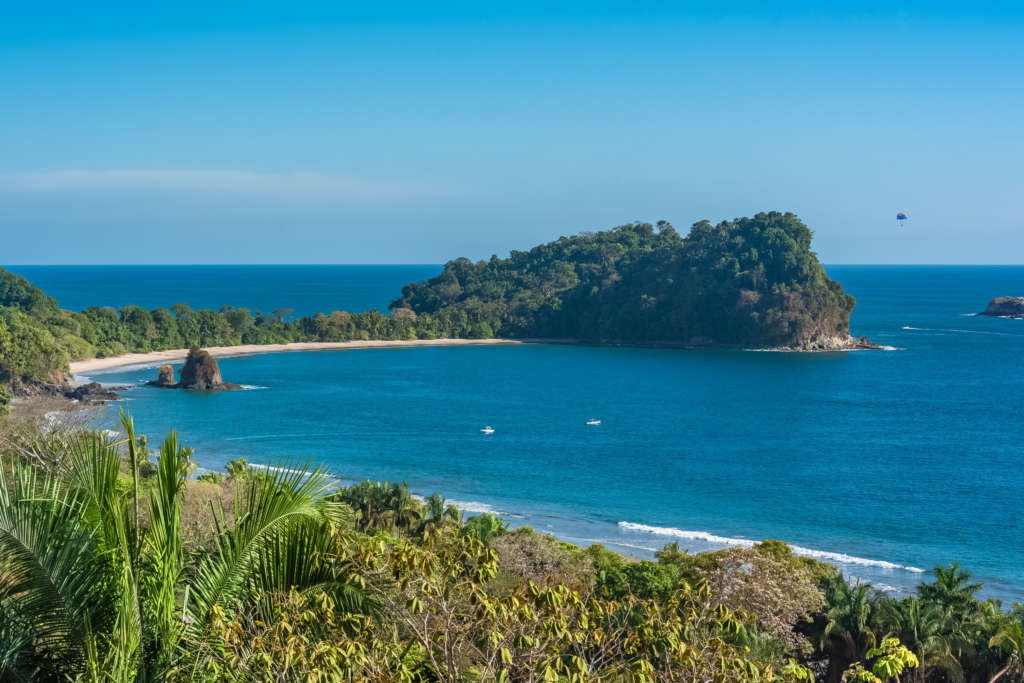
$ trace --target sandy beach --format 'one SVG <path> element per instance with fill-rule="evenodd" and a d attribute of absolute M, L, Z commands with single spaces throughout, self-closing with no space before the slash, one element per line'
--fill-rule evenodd
<path fill-rule="evenodd" d="M 206 351 L 219 358 L 268 353 L 335 350 L 342 349 L 401 348 L 410 347 L 441 346 L 517 345 L 530 344 L 573 344 L 570 340 L 545 339 L 527 340 L 489 339 L 485 340 L 463 339 L 439 339 L 431 340 L 383 341 L 319 342 L 301 342 L 286 344 L 252 345 L 243 345 L 223 347 L 205 347 Z M 93 358 L 70 363 L 70 371 L 76 377 L 107 368 L 139 364 L 173 363 L 184 359 L 188 353 L 188 348 L 147 353 L 131 353 L 109 358 Z"/>

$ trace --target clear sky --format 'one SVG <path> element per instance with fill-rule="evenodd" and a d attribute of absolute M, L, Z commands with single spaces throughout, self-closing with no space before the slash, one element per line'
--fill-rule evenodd
<path fill-rule="evenodd" d="M 585 230 L 600 230 L 634 220 L 670 220 L 684 235 L 690 224 L 775 210 L 796 212 L 816 233 L 814 248 L 824 263 L 1024 263 L 1024 3 L 864 2 L 581 3 L 269 2 L 55 3 L 2 1 L 0 18 L 0 263 L 440 263 L 457 256 L 485 258 Z"/>

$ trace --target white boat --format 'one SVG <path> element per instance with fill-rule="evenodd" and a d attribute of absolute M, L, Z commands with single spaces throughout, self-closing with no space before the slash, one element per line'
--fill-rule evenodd
<path fill-rule="evenodd" d="M 488 434 L 492 434 L 496 431 L 489 426 L 484 427 L 486 428 L 479 430 L 483 433 Z"/>
<path fill-rule="evenodd" d="M 592 419 L 588 421 L 587 420 L 586 425 L 600 425 L 602 420 L 598 420 Z"/>

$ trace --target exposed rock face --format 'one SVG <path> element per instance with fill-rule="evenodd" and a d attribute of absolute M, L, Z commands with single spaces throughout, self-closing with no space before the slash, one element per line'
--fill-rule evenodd
<path fill-rule="evenodd" d="M 977 314 L 978 315 L 997 317 L 1020 318 L 1024 317 L 1024 297 L 1011 297 L 1007 296 L 992 299 L 989 303 L 985 311 Z"/>
<path fill-rule="evenodd" d="M 174 379 L 174 371 L 171 365 L 164 365 L 159 368 L 158 373 L 158 380 L 145 382 L 149 386 L 154 386 L 162 388 L 173 388 L 177 385 Z"/>
<path fill-rule="evenodd" d="M 11 392 L 15 397 L 22 398 L 29 398 L 41 396 L 52 397 L 62 397 L 67 395 L 72 392 L 72 388 L 68 382 L 66 377 L 61 376 L 50 381 L 36 384 L 16 383 L 11 387 Z"/>
<path fill-rule="evenodd" d="M 876 350 L 883 349 L 883 346 L 870 341 L 867 337 L 850 337 L 842 338 L 837 336 L 816 339 L 792 346 L 795 350 L 806 351 L 856 350 Z"/>
<path fill-rule="evenodd" d="M 173 369 L 168 365 L 162 366 L 159 371 L 158 379 L 146 384 L 164 388 L 187 389 L 218 391 L 237 390 L 242 388 L 232 383 L 224 382 L 216 360 L 208 352 L 193 346 L 190 350 L 180 374 L 180 380 L 177 384 L 173 382 Z"/>
<path fill-rule="evenodd" d="M 89 404 L 100 403 L 110 400 L 120 400 L 121 396 L 112 389 L 123 390 L 128 389 L 124 387 L 105 388 L 98 383 L 93 382 L 78 387 L 66 394 L 67 398 Z"/>

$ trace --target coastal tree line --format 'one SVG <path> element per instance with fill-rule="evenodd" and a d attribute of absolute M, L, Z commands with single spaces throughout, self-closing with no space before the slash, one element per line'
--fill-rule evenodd
<path fill-rule="evenodd" d="M 217 310 L 193 310 L 186 302 L 149 310 L 130 304 L 117 308 L 93 306 L 79 312 L 59 309 L 58 302 L 20 276 L 0 269 L 0 413 L 18 387 L 61 380 L 70 360 L 182 348 L 258 344 L 454 338 L 571 338 L 585 341 L 746 345 L 806 345 L 848 337 L 849 317 L 856 301 L 827 275 L 810 248 L 812 233 L 795 215 L 773 212 L 713 225 L 706 221 L 694 224 L 685 240 L 667 223 L 632 223 L 602 232 L 586 232 L 488 261 L 452 260 L 436 278 L 406 285 L 385 313 L 378 311 L 318 313 L 293 320 L 291 309 L 264 311 L 227 305 Z"/>
<path fill-rule="evenodd" d="M 225 306 L 218 310 L 194 310 L 184 302 L 150 311 L 130 304 L 117 309 L 110 307 L 89 307 L 79 313 L 59 308 L 57 301 L 19 275 L 0 268 L 0 414 L 18 389 L 63 380 L 71 360 L 174 349 L 249 344 L 285 344 L 295 342 L 340 342 L 358 340 L 401 340 L 451 338 L 490 338 L 494 334 L 486 323 L 472 322 L 466 312 L 452 309 L 422 316 L 405 309 L 384 314 L 376 310 L 353 313 L 342 311 L 291 319 L 291 308 L 268 312 Z"/>
<path fill-rule="evenodd" d="M 137 432 L 131 417 L 122 412 L 120 433 L 80 429 L 49 440 L 45 420 L 18 430 L 21 448 L 4 448 L 0 479 L 0 680 L 29 681 L 443 681 L 452 683 L 558 681 L 749 683 L 994 683 L 1021 679 L 1024 606 L 978 599 L 982 586 L 958 565 L 938 566 L 912 597 L 896 598 L 844 576 L 831 564 L 796 555 L 780 541 L 693 555 L 671 543 L 650 560 L 625 556 L 598 545 L 579 547 L 523 527 L 514 529 L 491 512 L 470 517 L 438 493 L 418 500 L 403 483 L 365 481 L 340 487 L 321 466 L 295 462 L 260 468 L 235 459 L 221 473 L 202 472 L 173 431 L 158 446 Z"/>

